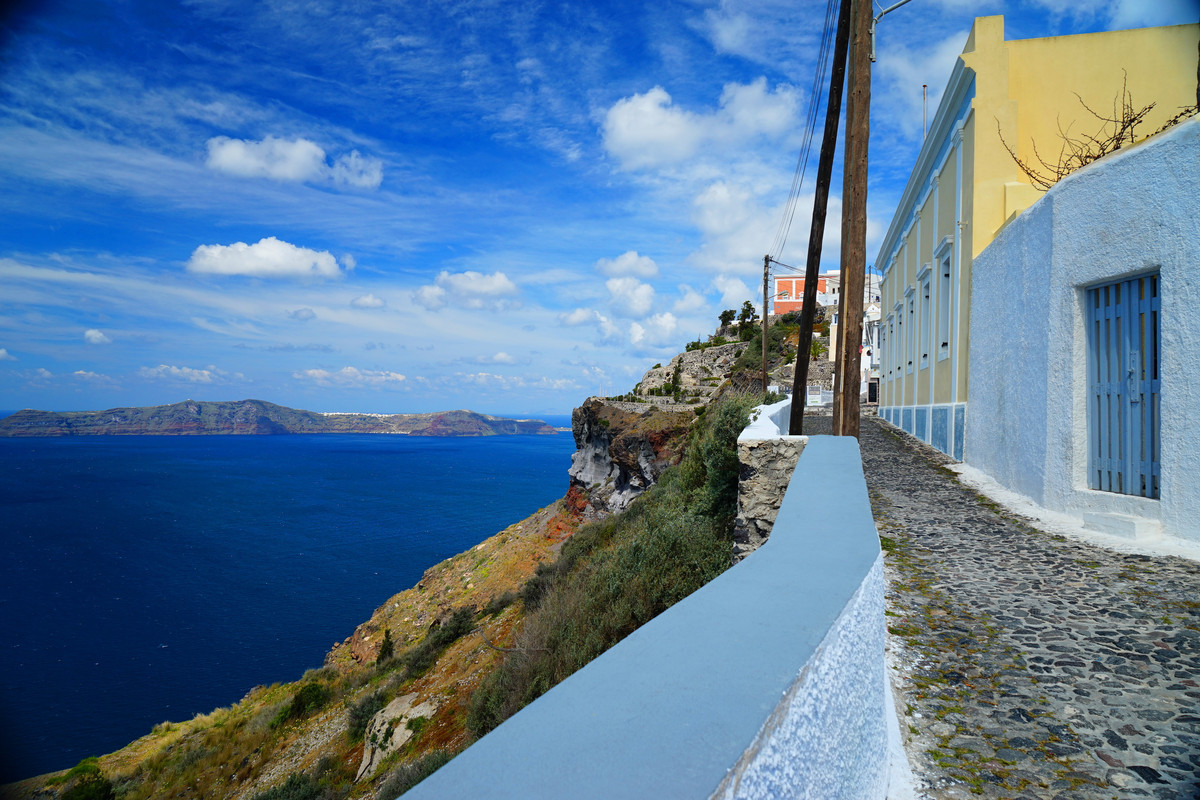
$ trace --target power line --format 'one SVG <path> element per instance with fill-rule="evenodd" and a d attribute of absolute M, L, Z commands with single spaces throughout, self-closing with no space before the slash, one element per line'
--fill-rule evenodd
<path fill-rule="evenodd" d="M 827 0 L 827 6 L 817 63 L 801 147 L 784 211 L 777 233 L 769 251 L 777 257 L 781 255 L 786 245 L 807 166 L 828 64 L 828 59 L 835 25 L 837 0 Z"/>

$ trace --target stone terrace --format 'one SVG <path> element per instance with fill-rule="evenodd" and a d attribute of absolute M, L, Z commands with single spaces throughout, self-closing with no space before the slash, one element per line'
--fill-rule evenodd
<path fill-rule="evenodd" d="M 1200 788 L 1200 563 L 1174 557 L 1125 554 L 1042 531 L 959 483 L 946 458 L 878 420 L 864 417 L 860 439 L 866 476 L 883 545 L 888 583 L 888 641 L 901 730 L 921 795 L 930 798 L 1197 798 Z M 828 419 L 806 420 L 806 433 L 828 433 Z"/>

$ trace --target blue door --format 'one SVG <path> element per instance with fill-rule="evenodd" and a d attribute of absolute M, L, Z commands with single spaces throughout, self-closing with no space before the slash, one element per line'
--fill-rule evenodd
<path fill-rule="evenodd" d="M 1089 474 L 1089 488 L 1158 499 L 1160 479 L 1159 454 L 1159 275 L 1154 273 L 1087 289 Z"/>

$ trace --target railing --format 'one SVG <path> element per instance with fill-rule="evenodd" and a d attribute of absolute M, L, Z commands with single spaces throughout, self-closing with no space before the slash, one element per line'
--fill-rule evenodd
<path fill-rule="evenodd" d="M 656 618 L 488 734 L 406 795 L 413 798 L 740 798 L 745 797 L 884 798 L 888 780 L 888 701 L 885 687 L 882 559 L 855 440 L 850 437 L 810 437 L 797 464 L 769 541 L 749 557 Z M 771 406 L 759 421 L 778 415 L 786 424 L 786 410 Z"/>

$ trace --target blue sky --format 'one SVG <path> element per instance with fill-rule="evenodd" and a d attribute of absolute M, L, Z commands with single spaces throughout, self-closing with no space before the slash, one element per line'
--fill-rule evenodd
<path fill-rule="evenodd" d="M 86 409 L 253 397 L 311 410 L 422 411 L 465 407 L 496 413 L 566 413 L 590 394 L 625 392 L 650 367 L 714 328 L 719 311 L 761 295 L 761 261 L 780 224 L 808 107 L 825 3 L 796 1 L 601 3 L 328 0 L 46 1 L 5 10 L 0 73 L 0 408 Z M 868 253 L 875 252 L 920 145 L 922 83 L 929 84 L 931 113 L 975 15 L 1004 12 L 1008 39 L 1196 21 L 1196 1 L 1127 2 L 915 0 L 881 21 L 873 91 Z M 804 263 L 816 149 L 782 261 Z M 837 224 L 825 241 L 825 269 L 838 264 Z M 839 214 L 836 173 L 830 214 Z"/>

